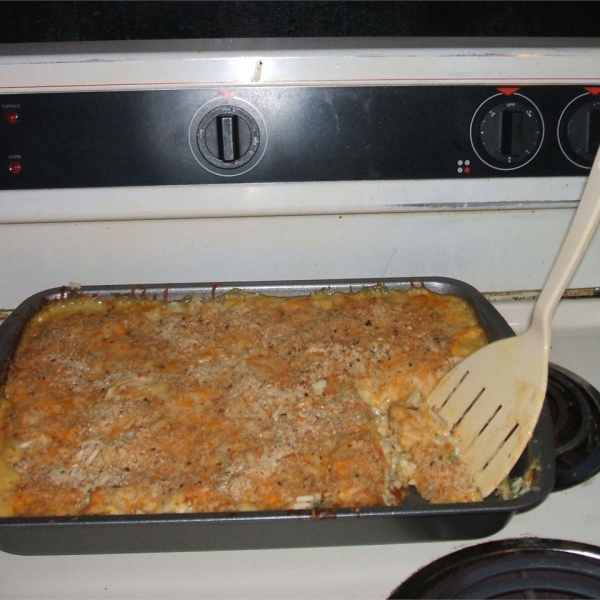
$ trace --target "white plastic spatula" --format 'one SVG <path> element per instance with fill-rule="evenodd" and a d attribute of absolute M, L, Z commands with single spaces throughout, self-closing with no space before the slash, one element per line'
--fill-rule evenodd
<path fill-rule="evenodd" d="M 543 406 L 546 391 L 551 338 L 552 319 L 558 303 L 588 247 L 600 219 L 600 150 L 595 159 L 583 194 L 569 230 L 547 280 L 536 303 L 530 328 L 521 335 L 496 341 L 482 348 L 460 363 L 444 377 L 426 401 L 447 422 L 458 441 L 459 451 L 483 497 L 492 493 L 509 473 L 529 442 Z"/>

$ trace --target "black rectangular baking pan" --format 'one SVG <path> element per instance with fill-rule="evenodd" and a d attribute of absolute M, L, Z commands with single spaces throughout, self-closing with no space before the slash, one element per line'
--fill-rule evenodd
<path fill-rule="evenodd" d="M 535 468 L 536 478 L 532 489 L 517 497 L 506 500 L 493 495 L 480 502 L 461 504 L 429 504 L 413 488 L 401 506 L 316 511 L 300 510 L 228 513 L 14 518 L 0 518 L 0 549 L 7 552 L 30 555 L 233 550 L 380 544 L 483 538 L 500 531 L 514 514 L 533 508 L 546 498 L 554 485 L 554 452 L 552 423 L 548 410 L 544 409 L 531 441 L 513 471 L 511 476 L 518 477 Z M 107 296 L 128 294 L 172 300 L 198 295 L 208 298 L 236 288 L 269 295 L 290 296 L 310 294 L 324 288 L 344 292 L 357 291 L 366 285 L 384 284 L 390 289 L 407 289 L 411 286 L 424 286 L 437 293 L 459 295 L 473 306 L 491 342 L 513 334 L 512 329 L 485 297 L 470 285 L 448 278 L 405 278 L 401 279 L 377 279 L 248 283 L 156 284 L 139 286 L 92 286 L 78 289 L 58 288 L 38 293 L 25 300 L 0 326 L 0 386 L 5 382 L 9 364 L 26 323 L 46 301 L 74 294 Z"/>

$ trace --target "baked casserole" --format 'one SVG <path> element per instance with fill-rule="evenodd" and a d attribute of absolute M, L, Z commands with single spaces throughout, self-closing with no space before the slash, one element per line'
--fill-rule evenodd
<path fill-rule="evenodd" d="M 235 291 L 205 300 L 198 296 L 172 301 L 129 296 L 95 297 L 74 294 L 47 303 L 27 325 L 14 356 L 0 400 L 0 516 L 43 516 L 352 508 L 401 504 L 410 485 L 431 503 L 466 502 L 480 499 L 457 452 L 451 435 L 423 401 L 443 375 L 459 361 L 488 342 L 470 303 L 452 294 L 436 294 L 421 286 L 399 292 L 375 285 L 354 293 L 323 291 L 307 296 L 279 297 Z"/>

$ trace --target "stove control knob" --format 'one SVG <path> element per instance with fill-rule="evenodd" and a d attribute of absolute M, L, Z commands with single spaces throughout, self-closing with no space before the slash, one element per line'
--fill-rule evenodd
<path fill-rule="evenodd" d="M 541 114 L 533 102 L 520 94 L 509 95 L 499 94 L 490 98 L 480 105 L 473 117 L 471 124 L 471 141 L 474 151 L 485 164 L 497 170 L 513 170 L 523 167 L 535 157 L 541 146 L 544 135 L 544 126 Z"/>
<path fill-rule="evenodd" d="M 216 98 L 203 105 L 195 114 L 189 127 L 189 141 L 192 152 L 197 161 L 210 172 L 222 176 L 236 176 L 245 173 L 254 167 L 262 157 L 266 148 L 266 126 L 259 112 L 250 104 L 234 96 L 230 99 Z"/>
<path fill-rule="evenodd" d="M 559 120 L 558 133 L 558 140 L 562 151 L 569 161 L 578 166 L 586 169 L 590 169 L 596 153 L 600 146 L 600 98 L 593 96 L 590 92 L 573 99 L 565 108 Z"/>
<path fill-rule="evenodd" d="M 210 111 L 200 122 L 197 132 L 197 144 L 202 155 L 208 162 L 221 169 L 237 169 L 250 161 L 257 151 L 260 141 L 260 133 L 257 123 L 249 113 L 236 106 L 223 106 Z"/>

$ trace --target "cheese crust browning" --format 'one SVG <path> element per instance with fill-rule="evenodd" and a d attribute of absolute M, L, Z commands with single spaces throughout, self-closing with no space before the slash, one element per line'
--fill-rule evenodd
<path fill-rule="evenodd" d="M 469 303 L 453 295 L 437 295 L 421 287 L 396 292 L 377 285 L 357 293 L 322 293 L 289 298 L 257 295 L 236 291 L 206 301 L 198 297 L 172 302 L 129 297 L 91 298 L 83 295 L 52 301 L 28 323 L 9 370 L 0 411 L 0 516 L 50 516 L 92 514 L 128 514 L 359 507 L 401 504 L 411 484 L 428 500 L 438 503 L 479 500 L 447 430 L 423 402 L 442 376 L 460 360 L 488 342 Z"/>

